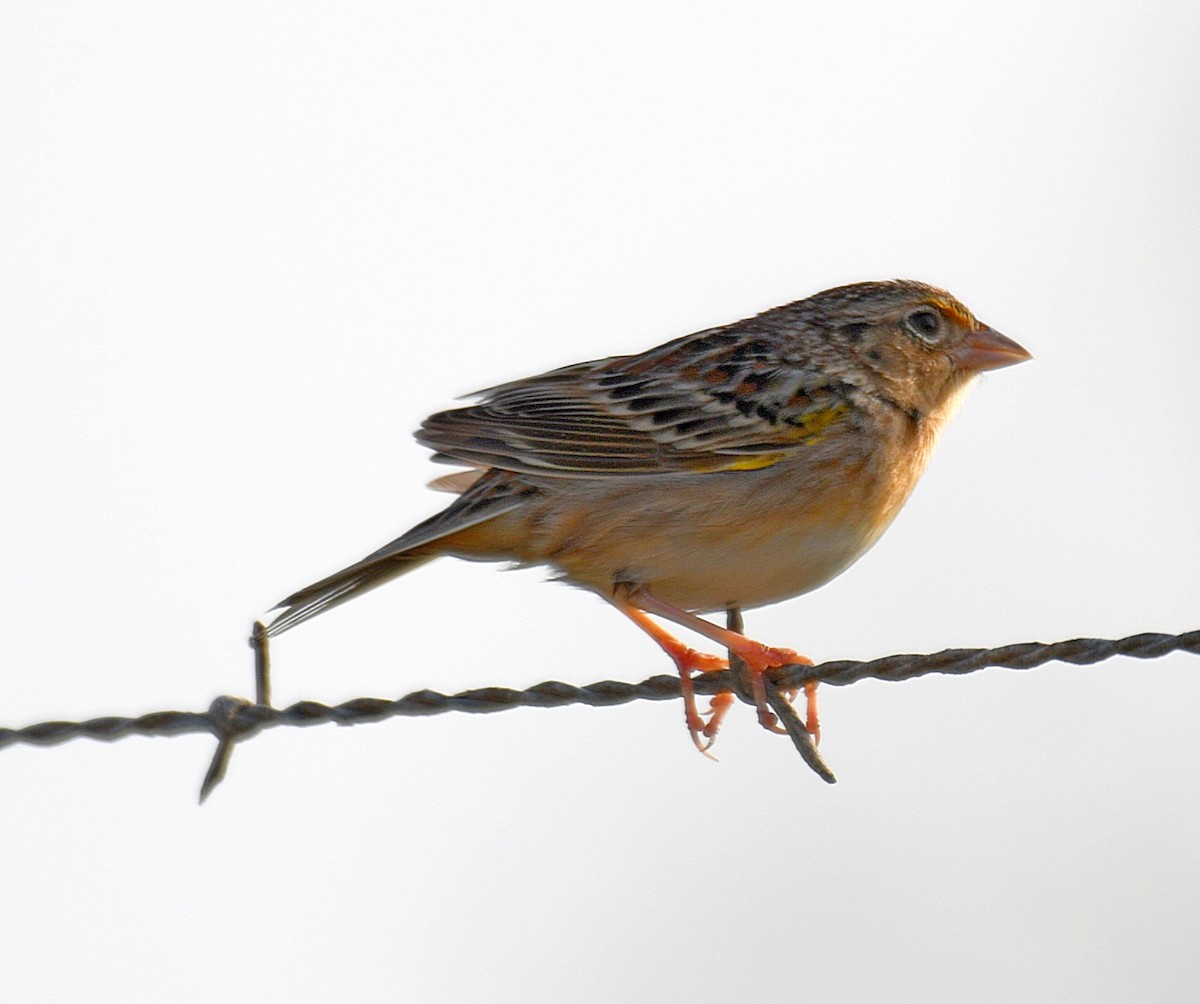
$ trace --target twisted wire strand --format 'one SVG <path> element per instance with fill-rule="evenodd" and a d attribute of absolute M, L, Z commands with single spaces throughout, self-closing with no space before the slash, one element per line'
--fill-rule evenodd
<path fill-rule="evenodd" d="M 49 746 L 80 738 L 111 742 L 131 735 L 164 736 L 208 732 L 222 739 L 244 739 L 264 729 L 281 726 L 308 726 L 329 722 L 352 725 L 399 717 L 436 715 L 454 711 L 474 714 L 489 713 L 517 707 L 551 708 L 574 704 L 604 707 L 640 700 L 662 701 L 680 698 L 679 677 L 659 674 L 635 684 L 605 679 L 583 687 L 551 680 L 520 690 L 502 687 L 488 687 L 447 694 L 422 689 L 394 700 L 362 697 L 333 706 L 304 700 L 282 709 L 227 696 L 217 697 L 206 712 L 157 711 L 134 718 L 108 716 L 79 722 L 49 721 L 14 729 L 0 727 L 0 749 L 19 744 Z M 951 649 L 929 654 L 901 654 L 868 661 L 833 661 L 814 666 L 786 666 L 770 674 L 774 687 L 783 691 L 812 679 L 831 686 L 846 686 L 869 678 L 897 682 L 929 674 L 965 674 L 985 668 L 1029 669 L 1054 661 L 1087 666 L 1118 656 L 1152 660 L 1176 651 L 1200 654 L 1200 629 L 1181 634 L 1143 633 L 1116 640 L 1082 638 L 1054 643 L 1031 642 L 988 649 Z M 709 672 L 695 678 L 695 692 L 706 695 L 737 689 L 730 671 Z"/>

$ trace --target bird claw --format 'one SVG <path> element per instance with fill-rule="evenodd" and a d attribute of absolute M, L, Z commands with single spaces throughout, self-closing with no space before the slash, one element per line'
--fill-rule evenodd
<path fill-rule="evenodd" d="M 780 725 L 778 718 L 769 708 L 758 707 L 758 719 L 761 726 L 765 729 L 774 733 L 786 735 L 788 731 Z"/>
<path fill-rule="evenodd" d="M 694 706 L 694 693 L 689 700 L 685 697 L 685 718 L 693 743 L 700 752 L 715 761 L 716 757 L 709 752 L 714 743 L 724 717 L 733 702 L 733 695 L 727 692 L 722 692 L 713 696 L 710 703 L 710 711 L 707 722 Z"/>
<path fill-rule="evenodd" d="M 734 697 L 731 692 L 723 691 L 713 696 L 710 702 L 711 711 L 708 722 L 704 726 L 703 733 L 709 740 L 707 745 L 711 747 L 727 713 L 734 702 Z"/>
<path fill-rule="evenodd" d="M 817 695 L 818 681 L 810 680 L 804 683 L 803 687 L 806 697 L 806 714 L 805 729 L 812 738 L 814 746 L 820 746 L 821 731 Z"/>

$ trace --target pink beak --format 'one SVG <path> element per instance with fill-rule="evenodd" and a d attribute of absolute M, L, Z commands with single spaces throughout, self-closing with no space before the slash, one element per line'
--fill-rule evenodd
<path fill-rule="evenodd" d="M 972 372 L 980 372 L 1009 366 L 1031 359 L 1031 354 L 1015 341 L 983 324 L 981 327 L 967 334 L 960 344 L 954 347 L 950 352 L 959 369 Z"/>

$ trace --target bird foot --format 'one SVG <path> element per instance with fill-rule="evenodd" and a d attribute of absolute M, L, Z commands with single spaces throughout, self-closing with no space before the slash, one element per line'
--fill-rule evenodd
<path fill-rule="evenodd" d="M 685 708 L 685 720 L 693 743 L 700 752 L 711 759 L 716 759 L 709 751 L 714 741 L 722 719 L 733 699 L 730 694 L 717 694 L 712 698 L 710 715 L 707 722 L 698 709 L 692 679 L 693 672 L 706 672 L 728 668 L 728 661 L 724 658 L 681 646 L 670 653 L 679 671 Z"/>
<path fill-rule="evenodd" d="M 788 648 L 770 647 L 748 640 L 734 651 L 746 664 L 750 674 L 752 690 L 758 712 L 758 719 L 763 728 L 778 734 L 787 734 L 786 729 L 779 725 L 778 719 L 768 706 L 764 674 L 770 670 L 789 665 L 813 665 L 812 660 Z M 805 729 L 813 738 L 814 744 L 819 743 L 820 729 L 815 680 L 803 684 L 807 699 Z M 789 702 L 796 696 L 797 691 L 793 689 L 785 692 Z"/>

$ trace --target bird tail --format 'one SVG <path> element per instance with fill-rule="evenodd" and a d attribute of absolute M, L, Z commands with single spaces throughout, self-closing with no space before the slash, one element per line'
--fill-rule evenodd
<path fill-rule="evenodd" d="M 418 567 L 449 550 L 444 544 L 445 539 L 464 529 L 495 518 L 518 507 L 529 491 L 502 477 L 481 477 L 446 509 L 416 526 L 400 537 L 357 562 L 288 596 L 268 612 L 261 621 L 266 637 L 274 637 L 305 621 L 354 598 Z"/>
<path fill-rule="evenodd" d="M 366 559 L 339 571 L 288 596 L 265 615 L 262 621 L 267 637 L 274 637 L 305 621 L 356 597 L 431 560 L 436 555 L 398 552 L 385 559 L 370 561 Z"/>

